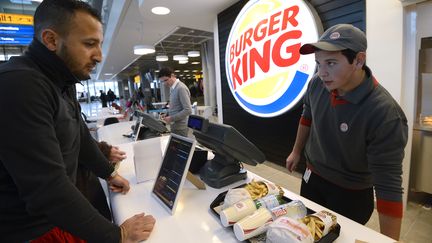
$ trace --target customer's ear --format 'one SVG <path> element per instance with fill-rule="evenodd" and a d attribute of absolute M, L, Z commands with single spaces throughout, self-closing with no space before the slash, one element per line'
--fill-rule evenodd
<path fill-rule="evenodd" d="M 54 30 L 50 29 L 44 29 L 41 34 L 41 42 L 51 51 L 55 51 L 58 49 L 59 41 L 59 36 Z"/>

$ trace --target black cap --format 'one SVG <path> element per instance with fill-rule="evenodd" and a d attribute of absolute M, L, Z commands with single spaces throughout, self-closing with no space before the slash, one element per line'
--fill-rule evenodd
<path fill-rule="evenodd" d="M 316 43 L 312 43 L 304 44 L 300 49 L 300 54 L 309 54 L 313 53 L 317 50 L 334 51 L 342 51 L 340 50 L 350 49 L 356 52 L 365 52 L 367 48 L 367 40 L 365 35 L 363 31 L 354 26 L 350 24 L 339 24 L 331 27 L 325 31 Z"/>

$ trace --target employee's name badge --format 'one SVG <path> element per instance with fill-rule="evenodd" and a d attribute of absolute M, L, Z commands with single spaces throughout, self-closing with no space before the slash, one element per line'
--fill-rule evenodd
<path fill-rule="evenodd" d="M 307 183 L 308 183 L 311 173 L 311 170 L 308 168 L 307 167 L 303 176 L 303 180 Z"/>

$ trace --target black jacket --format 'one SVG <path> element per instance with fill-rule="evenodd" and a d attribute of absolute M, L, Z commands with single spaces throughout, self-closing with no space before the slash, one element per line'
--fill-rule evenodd
<path fill-rule="evenodd" d="M 79 82 L 67 68 L 62 60 L 38 41 L 34 39 L 24 56 L 12 58 L 7 63 L 0 65 L 0 230 L 0 242 L 18 242 L 37 238 L 56 226 L 90 242 L 120 242 L 120 229 L 100 215 L 75 187 L 76 169 L 79 161 L 101 178 L 107 178 L 113 170 L 91 137 L 80 115 L 80 109 L 75 96 L 75 83 Z"/>

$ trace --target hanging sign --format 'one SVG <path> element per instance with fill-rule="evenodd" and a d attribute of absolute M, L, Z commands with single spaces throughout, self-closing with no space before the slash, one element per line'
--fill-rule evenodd
<path fill-rule="evenodd" d="M 318 37 L 318 29 L 316 19 L 308 5 L 302 0 L 250 0 L 243 8 L 236 19 L 230 32 L 227 44 L 225 58 L 225 66 L 228 84 L 235 99 L 242 108 L 253 115 L 261 117 L 274 117 L 280 115 L 294 107 L 304 94 L 308 83 L 315 70 L 316 63 L 313 55 L 300 55 L 299 50 L 302 44 L 317 41 Z"/>
<path fill-rule="evenodd" d="M 4 13 L 0 13 L 0 24 L 18 24 L 29 25 L 33 25 L 33 16 L 29 15 L 14 14 Z"/>

